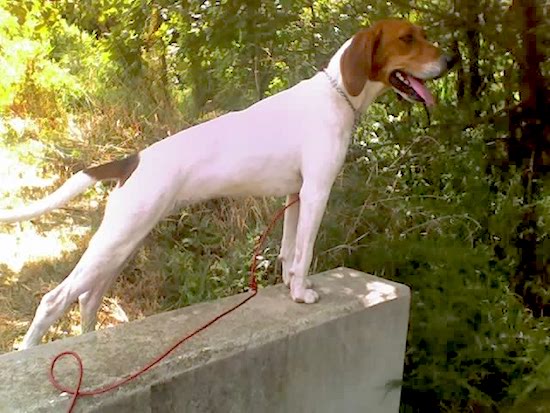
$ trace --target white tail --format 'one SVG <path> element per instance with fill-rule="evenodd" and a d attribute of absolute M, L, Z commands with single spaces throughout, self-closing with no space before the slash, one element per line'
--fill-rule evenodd
<path fill-rule="evenodd" d="M 67 180 L 63 185 L 51 194 L 42 199 L 35 202 L 27 206 L 13 210 L 0 210 L 0 222 L 12 223 L 30 219 L 60 207 L 67 203 L 76 196 L 82 193 L 89 187 L 98 181 L 83 171 L 80 171 Z"/>

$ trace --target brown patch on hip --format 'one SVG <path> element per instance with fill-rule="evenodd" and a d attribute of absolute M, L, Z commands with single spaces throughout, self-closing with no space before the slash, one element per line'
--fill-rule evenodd
<path fill-rule="evenodd" d="M 97 181 L 112 180 L 117 180 L 120 186 L 122 186 L 132 174 L 139 164 L 139 155 L 135 154 L 123 159 L 117 160 L 101 165 L 85 169 L 82 171 Z"/>

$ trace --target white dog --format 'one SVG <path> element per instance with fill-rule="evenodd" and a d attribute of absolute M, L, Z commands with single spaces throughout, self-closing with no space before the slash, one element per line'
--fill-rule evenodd
<path fill-rule="evenodd" d="M 134 250 L 159 220 L 181 207 L 212 198 L 252 196 L 287 196 L 287 203 L 299 197 L 299 202 L 286 210 L 280 256 L 284 283 L 289 286 L 292 299 L 297 302 L 315 303 L 319 296 L 306 282 L 315 240 L 333 183 L 344 162 L 356 116 L 386 90 L 392 88 L 406 99 L 431 105 L 435 102 L 422 80 L 438 77 L 448 69 L 451 61 L 426 39 L 422 29 L 406 21 L 384 20 L 358 33 L 340 48 L 325 70 L 287 90 L 258 102 L 245 110 L 228 114 L 180 132 L 154 144 L 134 156 L 78 172 L 51 195 L 21 210 L 0 211 L 0 222 L 13 222 L 31 218 L 61 206 L 100 180 L 117 180 L 118 184 L 109 197 L 102 223 L 76 267 L 63 282 L 44 296 L 22 344 L 22 349 L 38 344 L 47 330 L 78 297 L 80 305 L 82 327 L 85 332 L 95 329 L 97 311 L 104 295 Z"/>

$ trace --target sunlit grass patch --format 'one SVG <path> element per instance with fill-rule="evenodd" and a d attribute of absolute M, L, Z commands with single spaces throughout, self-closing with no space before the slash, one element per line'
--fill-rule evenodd
<path fill-rule="evenodd" d="M 58 177 L 55 175 L 44 177 L 41 172 L 40 163 L 46 149 L 43 144 L 35 140 L 28 140 L 16 145 L 10 145 L 10 148 L 0 145 L 0 206 L 5 207 L 12 206 L 14 202 L 23 202 L 14 196 L 24 187 L 35 187 L 44 188 L 53 184 Z"/>
<path fill-rule="evenodd" d="M 60 257 L 63 251 L 72 251 L 77 247 L 74 241 L 74 236 L 82 236 L 88 231 L 87 227 L 79 226 L 72 223 L 62 223 L 46 230 L 42 229 L 39 225 L 24 222 L 16 224 L 3 225 L 0 234 L 0 264 L 5 264 L 11 271 L 18 273 L 27 262 L 50 258 Z M 40 163 L 45 154 L 46 146 L 35 140 L 28 140 L 8 147 L 0 146 L 0 208 L 16 208 L 30 201 L 20 194 L 24 189 L 30 188 L 34 190 L 39 189 L 40 193 L 51 188 L 53 183 L 60 177 L 54 174 L 43 175 Z M 1 283 L 10 283 L 16 281 L 11 277 L 1 279 Z"/>
<path fill-rule="evenodd" d="M 0 264 L 4 264 L 11 270 L 17 274 L 27 262 L 40 260 L 50 258 L 61 257 L 63 252 L 75 250 L 77 246 L 73 240 L 74 238 L 66 233 L 67 228 L 60 228 L 40 234 L 33 225 L 23 225 L 10 234 L 0 234 Z M 4 278 L 1 282 L 8 285 L 17 281 L 17 276 Z M 79 229 L 81 234 L 86 231 L 84 227 Z"/>

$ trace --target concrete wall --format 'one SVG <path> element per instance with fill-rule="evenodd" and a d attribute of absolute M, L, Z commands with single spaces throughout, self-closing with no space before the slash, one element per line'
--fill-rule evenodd
<path fill-rule="evenodd" d="M 399 407 L 400 389 L 397 382 L 401 380 L 409 312 L 410 293 L 407 287 L 345 268 L 340 268 L 311 277 L 322 301 L 314 305 L 295 304 L 289 299 L 287 289 L 280 285 L 261 290 L 257 297 L 184 345 L 165 361 L 136 381 L 105 395 L 79 399 L 76 412 L 131 412 L 228 412 L 397 413 Z M 84 389 L 105 385 L 137 369 L 178 339 L 221 312 L 244 296 L 235 296 L 166 313 L 105 330 L 51 343 L 29 350 L 0 356 L 0 412 L 65 412 L 69 397 L 60 394 L 48 383 L 47 374 L 51 358 L 60 351 L 75 350 L 83 357 L 85 368 Z M 76 378 L 73 362 L 62 360 L 56 374 L 72 384 Z"/>

